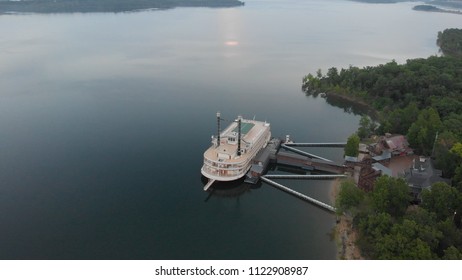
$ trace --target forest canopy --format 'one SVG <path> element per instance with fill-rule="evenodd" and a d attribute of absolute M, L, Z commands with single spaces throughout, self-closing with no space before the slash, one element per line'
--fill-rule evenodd
<path fill-rule="evenodd" d="M 365 192 L 357 187 L 351 180 L 342 182 L 340 191 L 336 201 L 336 206 L 339 211 L 346 212 L 353 218 L 353 224 L 359 233 L 357 243 L 364 257 L 371 259 L 462 259 L 462 236 L 460 211 L 462 211 L 462 193 L 445 183 L 435 183 L 430 190 L 424 190 L 424 202 L 421 206 L 410 205 L 409 188 L 405 180 L 385 176 L 377 178 L 375 189 L 370 192 Z"/>

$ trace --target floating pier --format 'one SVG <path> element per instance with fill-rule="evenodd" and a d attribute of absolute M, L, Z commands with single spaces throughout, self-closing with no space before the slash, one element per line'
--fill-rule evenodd
<path fill-rule="evenodd" d="M 336 208 L 332 206 L 315 199 L 296 191 L 287 187 L 268 178 L 268 175 L 264 176 L 260 176 L 261 180 L 269 184 L 297 197 L 301 199 L 309 202 L 318 206 L 331 212 L 336 213 Z"/>
<path fill-rule="evenodd" d="M 341 147 L 346 144 L 342 142 L 322 143 L 293 143 L 288 136 L 283 144 L 281 139 L 273 138 L 264 149 L 259 152 L 253 161 L 252 165 L 245 177 L 245 182 L 253 184 L 257 184 L 261 177 L 266 173 L 268 165 L 270 162 L 311 171 L 315 170 L 318 171 L 327 172 L 335 174 L 333 178 L 332 175 L 308 175 L 302 179 L 321 179 L 315 176 L 323 176 L 324 179 L 339 178 L 338 174 L 343 174 L 345 173 L 346 167 L 345 165 L 336 163 L 330 160 L 298 149 L 291 146 L 304 147 Z M 282 148 L 288 151 L 284 151 L 279 148 Z M 343 175 L 339 177 L 344 177 Z"/>
<path fill-rule="evenodd" d="M 272 145 L 268 145 L 258 156 L 249 172 L 247 173 L 245 182 L 256 184 L 260 179 L 269 184 L 301 199 L 331 212 L 336 213 L 336 208 L 332 206 L 303 194 L 270 179 L 309 179 L 314 180 L 343 178 L 347 177 L 344 173 L 346 167 L 342 164 L 338 164 L 328 159 L 294 148 L 295 147 L 343 147 L 347 144 L 342 142 L 328 143 L 295 143 L 291 141 L 287 135 L 285 143 L 278 139 L 273 139 Z M 268 163 L 271 161 L 283 165 L 299 168 L 306 170 L 315 170 L 333 173 L 334 174 L 306 175 L 265 175 Z M 279 150 L 282 148 L 287 151 Z"/>

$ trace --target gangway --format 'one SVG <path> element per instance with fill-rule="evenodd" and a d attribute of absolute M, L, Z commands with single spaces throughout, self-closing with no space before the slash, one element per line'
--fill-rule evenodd
<path fill-rule="evenodd" d="M 315 158 L 323 160 L 329 162 L 333 162 L 333 161 L 316 155 L 303 151 L 300 150 L 292 147 L 286 144 L 282 144 L 281 147 L 285 149 L 301 155 L 307 156 L 311 158 Z"/>
<path fill-rule="evenodd" d="M 311 179 L 315 180 L 322 179 L 329 179 L 346 178 L 347 176 L 343 174 L 331 174 L 303 175 L 288 175 L 268 174 L 263 176 L 267 177 L 265 178 L 272 179 Z"/>
<path fill-rule="evenodd" d="M 262 181 L 263 181 L 271 185 L 297 197 L 301 199 L 309 202 L 318 206 L 331 212 L 336 213 L 336 208 L 332 206 L 315 199 L 296 191 L 287 187 L 268 178 L 268 174 L 260 177 Z"/>
<path fill-rule="evenodd" d="M 208 183 L 204 186 L 203 190 L 206 191 L 208 190 L 215 181 L 214 179 L 209 179 Z"/>
<path fill-rule="evenodd" d="M 288 143 L 284 144 L 287 146 L 298 147 L 337 147 L 339 148 L 344 147 L 346 146 L 346 142 L 341 142 L 323 143 L 298 143 L 290 142 L 292 143 Z"/>

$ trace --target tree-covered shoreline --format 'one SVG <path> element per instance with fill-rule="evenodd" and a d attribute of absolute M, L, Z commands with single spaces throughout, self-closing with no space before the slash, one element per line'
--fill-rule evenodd
<path fill-rule="evenodd" d="M 430 57 L 426 59 L 412 59 L 401 65 L 394 61 L 373 67 L 360 68 L 351 66 L 347 69 L 330 68 L 325 75 L 319 69 L 316 74 L 309 74 L 304 77 L 302 88 L 307 95 L 342 96 L 349 100 L 355 100 L 373 107 L 377 114 L 378 127 L 364 115 L 361 120 L 358 135 L 366 137 L 374 133 L 382 134 L 387 132 L 392 133 L 406 134 L 411 145 L 417 153 L 432 156 L 445 177 L 453 179 L 451 185 L 444 183 L 434 183 L 430 189 L 422 190 L 422 205 L 410 205 L 409 185 L 404 180 L 385 176 L 378 178 L 372 191 L 367 193 L 360 189 L 352 182 L 344 182 L 336 199 L 336 205 L 339 213 L 348 212 L 352 217 L 354 227 L 358 233 L 357 243 L 363 255 L 372 259 L 462 259 L 462 226 L 461 222 L 462 204 L 462 29 L 448 29 L 438 34 L 437 43 L 443 55 Z"/>
<path fill-rule="evenodd" d="M 346 69 L 329 68 L 325 75 L 319 70 L 315 75 L 309 74 L 303 78 L 302 90 L 308 95 L 338 95 L 350 100 L 356 100 L 363 104 L 368 104 L 378 112 L 378 120 L 380 124 L 376 132 L 382 134 L 387 132 L 392 133 L 407 134 L 411 143 L 418 153 L 428 155 L 433 151 L 433 144 L 437 131 L 439 135 L 439 144 L 445 144 L 447 152 L 454 143 L 462 142 L 462 30 L 456 29 L 448 29 L 439 33 L 437 42 L 444 56 L 434 56 L 424 59 L 411 59 L 401 65 L 393 61 L 373 67 L 360 68 L 352 66 Z M 451 167 L 448 174 L 453 174 L 455 167 Z M 427 122 L 431 118 L 434 122 Z M 445 149 L 437 149 L 438 152 Z"/>
<path fill-rule="evenodd" d="M 178 7 L 232 7 L 244 5 L 244 2 L 236 0 L 38 0 L 16 1 L 8 1 L 0 0 L 0 14 L 11 13 L 78 13 L 101 12 L 127 12 L 150 9 L 168 9 Z"/>
<path fill-rule="evenodd" d="M 346 69 L 329 68 L 324 75 L 319 69 L 315 75 L 309 74 L 303 78 L 302 90 L 308 95 L 340 96 L 351 101 L 357 101 L 363 104 L 367 104 L 375 110 L 375 115 L 380 125 L 373 132 L 379 134 L 394 133 L 407 135 L 410 143 L 418 154 L 431 155 L 436 158 L 437 168 L 442 169 L 444 177 L 451 178 L 457 174 L 462 173 L 462 167 L 458 166 L 455 154 L 449 151 L 457 143 L 462 143 L 462 29 L 448 29 L 443 32 L 439 32 L 437 42 L 443 56 L 432 56 L 426 59 L 412 59 L 401 65 L 393 61 L 373 67 L 369 66 L 362 68 L 351 66 Z"/>
<path fill-rule="evenodd" d="M 458 10 L 442 9 L 432 5 L 417 5 L 413 7 L 413 10 L 419 11 L 430 12 L 451 13 L 454 14 L 462 14 L 462 12 Z"/>

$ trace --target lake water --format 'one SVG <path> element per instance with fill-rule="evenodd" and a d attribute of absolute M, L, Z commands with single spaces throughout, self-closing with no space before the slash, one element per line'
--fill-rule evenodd
<path fill-rule="evenodd" d="M 415 12 L 412 3 L 373 5 L 337 0 L 250 0 L 242 7 L 225 9 L 193 8 L 113 14 L 0 15 L 0 252 L 0 259 L 335 259 L 336 246 L 329 236 L 336 221 L 333 215 L 265 184 L 252 188 L 239 184 L 211 194 L 204 192 L 200 171 L 203 151 L 210 145 L 210 137 L 215 131 L 215 113 L 220 110 L 224 118 L 232 119 L 238 115 L 270 122 L 274 136 L 283 137 L 287 134 L 300 141 L 344 141 L 357 127 L 359 117 L 329 105 L 321 98 L 306 97 L 300 90 L 302 76 L 320 68 L 374 65 L 396 59 L 399 63 L 411 58 L 437 54 L 436 40 L 437 32 L 450 27 L 462 27 L 461 15 Z M 330 182 L 326 181 L 287 182 L 294 188 L 329 203 Z M 341 160 L 342 150 L 317 150 L 321 155 L 337 160 Z"/>

